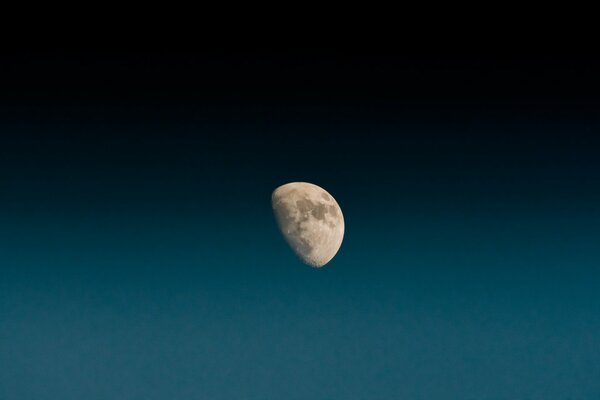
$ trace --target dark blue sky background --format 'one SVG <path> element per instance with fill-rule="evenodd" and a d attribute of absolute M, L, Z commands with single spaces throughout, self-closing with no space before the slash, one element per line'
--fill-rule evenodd
<path fill-rule="evenodd" d="M 577 60 L 408 59 L 388 56 L 135 54 L 101 53 L 8 55 L 1 58 L 0 123 L 0 399 L 361 399 L 592 399 L 600 396 L 600 162 L 598 62 Z M 271 190 L 289 181 L 308 181 L 323 186 L 336 197 L 346 216 L 346 237 L 339 254 L 325 268 L 316 271 L 300 263 L 279 235 L 270 209 Z"/>

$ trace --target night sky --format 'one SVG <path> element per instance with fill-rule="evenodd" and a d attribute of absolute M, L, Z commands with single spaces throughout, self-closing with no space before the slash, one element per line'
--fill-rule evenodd
<path fill-rule="evenodd" d="M 600 396 L 600 61 L 567 59 L 411 58 L 389 55 L 158 53 L 88 53 L 48 52 L 0 56 L 0 400 L 201 399 L 341 399 L 590 400 Z M 300 263 L 278 232 L 271 208 L 271 193 L 279 184 L 303 180 L 322 186 L 338 200 L 346 221 L 345 239 L 337 256 L 321 270 Z"/>

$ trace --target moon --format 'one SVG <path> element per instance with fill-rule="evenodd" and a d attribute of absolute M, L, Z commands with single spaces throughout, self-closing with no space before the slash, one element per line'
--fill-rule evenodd
<path fill-rule="evenodd" d="M 272 206 L 279 229 L 292 249 L 301 260 L 312 267 L 319 268 L 327 264 L 337 253 L 343 240 L 345 226 L 342 211 L 336 200 L 324 189 L 316 185 L 305 182 L 293 182 L 282 185 L 272 192 Z"/>

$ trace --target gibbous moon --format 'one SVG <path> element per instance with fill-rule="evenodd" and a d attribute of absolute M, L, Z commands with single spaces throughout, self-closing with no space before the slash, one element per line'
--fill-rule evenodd
<path fill-rule="evenodd" d="M 272 205 L 279 228 L 287 242 L 300 259 L 310 266 L 317 268 L 324 266 L 336 255 L 342 243 L 344 234 L 344 220 L 341 209 L 336 201 L 327 191 L 316 185 L 304 182 L 293 182 L 278 187 L 272 194 Z"/>

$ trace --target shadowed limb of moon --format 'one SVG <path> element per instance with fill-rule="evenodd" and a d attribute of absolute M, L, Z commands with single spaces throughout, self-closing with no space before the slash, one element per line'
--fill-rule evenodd
<path fill-rule="evenodd" d="M 309 265 L 318 268 L 328 263 L 337 253 L 343 240 L 344 232 L 344 220 L 342 212 L 337 202 L 329 193 L 319 186 L 304 182 L 292 182 L 279 187 L 272 193 L 272 205 L 279 228 L 287 242 L 300 259 Z"/>

